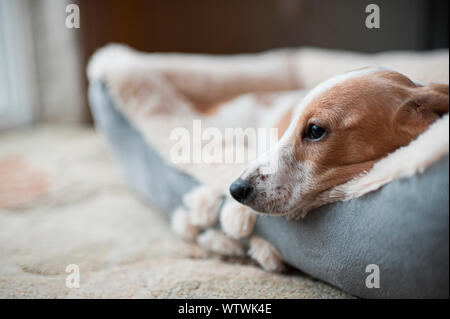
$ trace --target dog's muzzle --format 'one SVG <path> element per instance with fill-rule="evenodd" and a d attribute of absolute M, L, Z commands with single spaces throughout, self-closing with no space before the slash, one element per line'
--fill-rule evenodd
<path fill-rule="evenodd" d="M 237 179 L 237 180 L 232 183 L 229 189 L 230 193 L 234 199 L 238 201 L 239 202 L 244 204 L 246 199 L 248 198 L 253 191 L 253 187 L 249 183 L 245 181 L 240 178 Z"/>

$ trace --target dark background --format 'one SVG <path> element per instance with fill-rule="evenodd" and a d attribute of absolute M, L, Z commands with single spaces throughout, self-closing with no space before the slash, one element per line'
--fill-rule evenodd
<path fill-rule="evenodd" d="M 314 46 L 373 52 L 402 49 L 419 50 L 448 47 L 448 0 L 264 0 L 80 0 L 81 22 L 84 42 L 87 54 L 109 42 L 117 42 L 126 43 L 140 50 L 151 51 L 169 51 L 224 54 L 246 52 L 254 52 L 281 47 Z M 379 4 L 381 15 L 381 29 L 366 29 L 365 24 L 365 7 L 371 3 Z"/>

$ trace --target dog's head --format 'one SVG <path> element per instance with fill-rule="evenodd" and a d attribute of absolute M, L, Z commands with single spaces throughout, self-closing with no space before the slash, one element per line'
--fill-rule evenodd
<path fill-rule="evenodd" d="M 449 111 L 449 85 L 432 84 L 425 86 L 416 84 L 400 73 L 378 68 L 369 68 L 355 71 L 332 78 L 316 87 L 278 125 L 282 135 L 277 147 L 255 161 L 248 168 L 230 187 L 230 192 L 235 199 L 261 213 L 295 216 L 302 215 L 313 206 L 314 198 L 336 186 L 342 184 L 370 169 L 374 163 L 396 149 L 407 144 L 423 132 L 438 118 Z M 267 175 L 262 168 L 275 159 L 277 161 L 276 170 Z"/>

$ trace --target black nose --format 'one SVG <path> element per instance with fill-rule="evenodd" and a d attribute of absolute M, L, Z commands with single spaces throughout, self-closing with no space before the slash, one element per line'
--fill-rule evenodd
<path fill-rule="evenodd" d="M 253 190 L 253 187 L 248 183 L 239 178 L 239 179 L 232 183 L 229 190 L 233 198 L 242 203 L 249 196 Z"/>

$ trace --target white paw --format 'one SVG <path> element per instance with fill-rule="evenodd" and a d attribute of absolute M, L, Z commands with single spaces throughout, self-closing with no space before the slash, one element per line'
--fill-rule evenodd
<path fill-rule="evenodd" d="M 283 262 L 282 257 L 278 250 L 265 240 L 259 237 L 253 236 L 250 241 L 250 248 L 248 254 L 250 257 L 258 262 L 262 268 L 268 271 L 281 272 L 285 269 Z"/>
<path fill-rule="evenodd" d="M 172 216 L 171 221 L 171 227 L 173 231 L 184 239 L 190 241 L 195 241 L 201 229 L 197 226 L 191 224 L 189 220 L 189 213 L 185 209 L 180 207 L 176 209 Z"/>
<path fill-rule="evenodd" d="M 235 201 L 230 199 L 226 203 L 223 207 L 220 215 L 220 219 L 222 230 L 229 236 L 233 238 L 238 239 L 243 238 L 248 236 L 252 233 L 256 220 L 256 214 L 249 208 Z"/>
<path fill-rule="evenodd" d="M 183 201 L 189 210 L 189 214 L 190 224 L 202 227 L 207 227 L 212 225 L 216 222 L 218 218 L 220 205 L 222 200 L 220 193 L 208 186 L 200 186 L 188 193 L 184 196 Z"/>
<path fill-rule="evenodd" d="M 212 229 L 210 229 L 199 235 L 197 239 L 197 243 L 202 247 L 206 249 L 222 255 L 229 256 L 245 256 L 245 250 L 243 244 L 237 240 L 228 237 L 220 231 Z"/>

